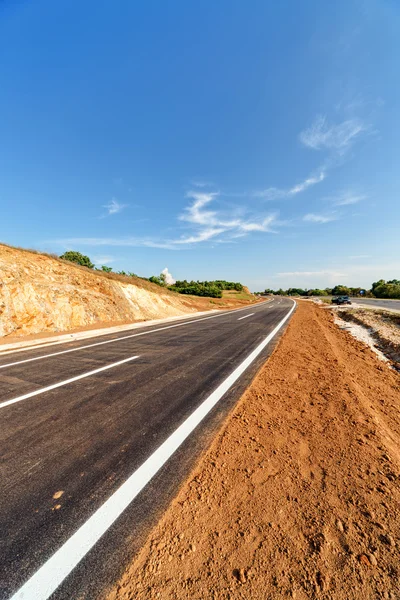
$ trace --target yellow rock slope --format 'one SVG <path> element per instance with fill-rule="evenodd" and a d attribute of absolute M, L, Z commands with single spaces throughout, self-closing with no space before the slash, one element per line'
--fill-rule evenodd
<path fill-rule="evenodd" d="M 174 293 L 139 278 L 131 278 L 105 274 L 87 269 L 47 255 L 0 245 L 0 337 L 62 331 L 108 323 L 120 323 L 175 316 L 196 311 L 197 307 L 191 306 L 189 301 Z"/>

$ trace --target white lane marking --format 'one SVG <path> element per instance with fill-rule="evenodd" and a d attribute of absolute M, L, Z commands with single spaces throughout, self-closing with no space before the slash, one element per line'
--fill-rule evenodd
<path fill-rule="evenodd" d="M 242 320 L 254 315 L 256 313 L 252 313 L 248 314 L 244 316 L 239 318 L 238 320 Z"/>
<path fill-rule="evenodd" d="M 63 581 L 149 482 L 224 395 L 270 342 L 289 318 L 297 304 L 293 301 L 293 306 L 287 314 L 274 329 L 247 357 L 159 447 L 120 487 L 39 569 L 9 600 L 47 600 Z"/>
<path fill-rule="evenodd" d="M 115 343 L 120 341 L 161 331 L 203 321 L 216 318 L 236 312 L 240 312 L 244 310 L 248 310 L 248 307 L 240 309 L 237 309 L 233 311 L 225 311 L 220 314 L 184 322 L 143 332 L 132 334 L 114 339 L 91 344 L 44 355 L 40 356 L 0 365 L 0 369 L 15 366 L 21 364 L 44 359 L 47 358 L 94 347 L 106 344 Z M 272 301 L 265 301 L 257 306 L 261 306 Z M 69 342 L 61 342 L 65 344 Z M 37 349 L 41 348 L 33 348 L 33 350 Z"/>
<path fill-rule="evenodd" d="M 0 403 L 0 409 L 5 407 L 30 398 L 60 387 L 109 369 L 139 358 L 139 356 L 133 356 L 108 365 L 107 365 L 85 373 L 63 381 L 51 385 L 23 395 L 7 401 Z"/>

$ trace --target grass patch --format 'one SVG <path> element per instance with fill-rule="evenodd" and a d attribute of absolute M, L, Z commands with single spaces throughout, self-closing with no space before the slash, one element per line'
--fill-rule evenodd
<path fill-rule="evenodd" d="M 226 290 L 222 292 L 222 297 L 226 299 L 248 300 L 253 299 L 255 299 L 254 298 L 253 294 L 250 294 L 244 291 Z"/>

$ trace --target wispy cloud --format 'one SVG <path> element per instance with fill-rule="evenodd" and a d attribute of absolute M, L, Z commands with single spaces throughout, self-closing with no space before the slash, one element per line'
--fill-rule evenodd
<path fill-rule="evenodd" d="M 201 179 L 194 179 L 190 181 L 190 184 L 195 187 L 202 188 L 215 186 L 214 185 L 211 181 L 209 181 Z"/>
<path fill-rule="evenodd" d="M 209 241 L 221 243 L 226 242 L 255 233 L 276 233 L 272 226 L 280 224 L 275 213 L 264 213 L 251 214 L 246 218 L 247 211 L 242 207 L 233 206 L 223 210 L 217 207 L 210 208 L 211 204 L 220 196 L 219 192 L 205 192 L 198 190 L 192 190 L 185 195 L 190 201 L 178 217 L 179 221 L 185 225 L 186 232 L 180 237 L 161 239 L 156 239 L 148 237 L 130 237 L 126 238 L 98 237 L 66 238 L 52 241 L 58 245 L 68 248 L 83 246 L 122 246 L 143 247 L 165 249 L 178 249 Z"/>
<path fill-rule="evenodd" d="M 102 207 L 107 209 L 107 215 L 111 215 L 116 214 L 122 211 L 127 205 L 125 204 L 119 203 L 117 199 L 116 198 L 112 198 L 112 200 L 107 204 Z"/>
<path fill-rule="evenodd" d="M 111 256 L 105 255 L 102 255 L 98 256 L 94 256 L 93 259 L 95 265 L 108 265 L 114 262 L 115 262 L 115 258 Z"/>
<path fill-rule="evenodd" d="M 300 133 L 299 138 L 303 145 L 314 150 L 328 150 L 329 154 L 322 166 L 303 181 L 291 187 L 285 188 L 269 187 L 262 190 L 257 190 L 252 193 L 252 197 L 257 197 L 266 200 L 274 200 L 293 197 L 324 181 L 329 171 L 340 163 L 343 159 L 343 157 L 360 135 L 369 129 L 360 119 L 354 118 L 348 119 L 338 124 L 329 124 L 326 117 L 319 115 L 311 126 Z M 343 205 L 357 202 L 362 198 L 358 196 L 352 196 L 352 200 L 350 198 L 342 198 Z"/>
<path fill-rule="evenodd" d="M 282 189 L 274 187 L 271 187 L 264 190 L 260 190 L 253 192 L 253 196 L 267 200 L 272 200 L 294 196 L 323 181 L 326 177 L 326 169 L 322 169 L 318 172 L 310 176 L 303 181 L 287 189 Z"/>
<path fill-rule="evenodd" d="M 215 211 L 204 210 L 204 207 L 211 203 L 220 194 L 217 192 L 204 192 L 190 191 L 185 196 L 194 200 L 192 204 L 185 208 L 183 213 L 179 217 L 180 220 L 185 221 L 199 225 L 209 225 L 216 224 L 216 215 Z"/>
<path fill-rule="evenodd" d="M 310 187 L 316 184 L 321 182 L 325 179 L 326 175 L 325 171 L 321 171 L 318 175 L 309 177 L 301 183 L 296 185 L 289 190 L 288 195 L 294 195 L 304 191 Z"/>
<path fill-rule="evenodd" d="M 337 206 L 344 206 L 357 204 L 366 198 L 366 196 L 362 195 L 353 194 L 349 192 L 344 192 L 346 193 L 343 193 L 334 200 L 334 204 Z"/>
<path fill-rule="evenodd" d="M 346 120 L 339 124 L 329 124 L 325 116 L 318 115 L 311 127 L 300 133 L 299 139 L 305 146 L 315 150 L 327 149 L 332 150 L 340 154 L 345 153 L 351 146 L 357 137 L 367 129 L 361 120 L 354 118 Z"/>
<path fill-rule="evenodd" d="M 132 247 L 143 247 L 167 249 L 174 249 L 174 245 L 170 243 L 161 241 L 155 241 L 151 239 L 130 237 L 128 238 L 109 238 L 87 237 L 82 237 L 78 238 L 62 238 L 49 241 L 45 243 L 53 243 L 68 249 L 75 248 L 81 246 L 90 246 L 95 247 L 99 246 Z"/>
<path fill-rule="evenodd" d="M 193 235 L 185 236 L 179 239 L 174 240 L 170 243 L 179 245 L 186 244 L 194 244 L 207 241 L 223 233 L 226 229 L 214 227 L 209 227 L 211 228 L 206 228 Z"/>
<path fill-rule="evenodd" d="M 278 273 L 273 277 L 315 277 L 321 276 L 340 277 L 344 275 L 344 274 L 340 272 L 333 270 L 321 270 L 317 271 L 302 271 L 282 272 Z"/>
<path fill-rule="evenodd" d="M 310 214 L 306 214 L 303 218 L 303 221 L 320 224 L 322 224 L 337 220 L 339 218 L 335 215 L 324 215 L 312 213 L 308 213 Z"/>
<path fill-rule="evenodd" d="M 363 255 L 353 255 L 349 256 L 349 259 L 353 260 L 364 259 L 371 258 L 371 255 L 367 255 L 365 254 Z"/>
<path fill-rule="evenodd" d="M 253 232 L 267 232 L 274 233 L 271 226 L 276 219 L 276 214 L 258 215 L 250 219 L 237 216 L 237 212 L 210 210 L 209 205 L 219 196 L 219 192 L 202 192 L 196 191 L 189 191 L 186 196 L 192 200 L 192 203 L 184 209 L 183 213 L 179 216 L 179 220 L 189 223 L 195 230 L 194 234 L 184 236 L 171 242 L 177 244 L 192 244 L 209 240 L 223 234 L 229 234 L 232 238 L 242 237 L 248 233 Z"/>

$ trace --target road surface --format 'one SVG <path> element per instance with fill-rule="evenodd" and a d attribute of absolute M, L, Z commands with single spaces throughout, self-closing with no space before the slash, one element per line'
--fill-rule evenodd
<path fill-rule="evenodd" d="M 376 308 L 380 308 L 400 311 L 400 300 L 396 300 L 374 299 L 370 299 L 352 298 L 352 302 L 360 305 L 373 307 Z"/>
<path fill-rule="evenodd" d="M 0 356 L 0 398 L 2 463 L 0 468 L 1 486 L 0 520 L 2 533 L 0 547 L 2 569 L 0 598 L 7 600 L 90 599 L 98 598 L 119 577 L 121 570 L 140 548 L 149 529 L 161 515 L 200 454 L 209 444 L 216 429 L 242 393 L 282 332 L 294 307 L 294 301 L 277 297 L 272 301 L 238 310 L 191 318 L 178 323 L 148 327 L 138 330 Z"/>

